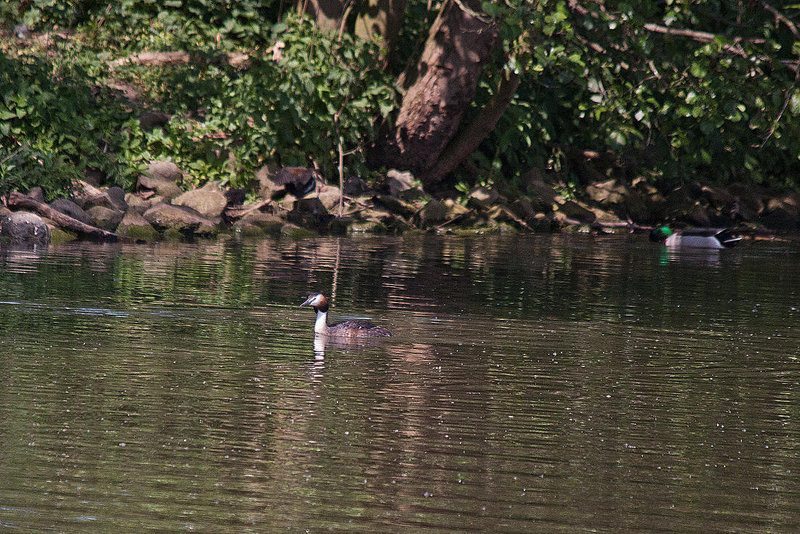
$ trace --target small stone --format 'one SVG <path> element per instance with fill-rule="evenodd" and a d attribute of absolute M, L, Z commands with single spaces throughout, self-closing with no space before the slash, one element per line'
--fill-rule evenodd
<path fill-rule="evenodd" d="M 112 202 L 114 209 L 116 209 L 123 212 L 127 211 L 128 207 L 127 203 L 125 200 L 125 191 L 120 187 L 116 186 L 112 186 L 106 190 L 106 194 Z"/>
<path fill-rule="evenodd" d="M 396 196 L 401 192 L 413 188 L 415 179 L 414 175 L 410 172 L 402 172 L 395 169 L 390 169 L 387 173 L 387 179 L 389 190 L 391 195 Z"/>
<path fill-rule="evenodd" d="M 499 198 L 499 194 L 495 191 L 482 186 L 478 186 L 470 191 L 467 204 L 472 207 L 483 208 L 487 208 L 495 203 Z"/>
<path fill-rule="evenodd" d="M 124 213 L 113 209 L 98 205 L 90 208 L 86 212 L 94 222 L 95 227 L 96 226 L 113 232 L 124 217 Z"/>
<path fill-rule="evenodd" d="M 250 226 L 255 226 L 265 233 L 271 235 L 276 235 L 280 234 L 284 221 L 279 217 L 273 214 L 266 213 L 255 210 L 243 216 L 235 225 L 234 223 L 234 231 L 242 232 L 246 228 Z"/>
<path fill-rule="evenodd" d="M 136 194 L 130 193 L 125 194 L 125 201 L 128 206 L 128 211 L 135 211 L 140 214 L 144 213 L 148 209 L 154 204 L 149 199 L 145 199 L 140 196 Z"/>
<path fill-rule="evenodd" d="M 158 203 L 143 213 L 143 217 L 158 230 L 165 232 L 168 230 L 175 230 L 187 235 L 196 234 L 201 234 L 206 235 L 213 232 L 214 222 L 203 216 L 191 208 L 184 206 L 176 206 L 164 203 Z"/>
<path fill-rule="evenodd" d="M 351 223 L 348 227 L 348 232 L 352 234 L 361 234 L 365 233 L 370 234 L 383 234 L 387 232 L 387 227 L 379 221 L 372 220 L 374 221 L 359 221 Z"/>
<path fill-rule="evenodd" d="M 133 210 L 129 210 L 125 215 L 117 228 L 117 232 L 119 235 L 146 241 L 154 241 L 159 239 L 159 233 L 141 214 Z"/>
<path fill-rule="evenodd" d="M 339 188 L 335 186 L 325 185 L 318 194 L 319 201 L 320 200 L 325 208 L 329 211 L 338 211 L 339 201 L 340 203 L 341 193 Z"/>
<path fill-rule="evenodd" d="M 172 204 L 180 206 L 186 206 L 191 208 L 206 217 L 220 217 L 227 204 L 227 200 L 224 194 L 217 190 L 204 188 L 187 191 L 176 197 L 172 200 Z"/>
<path fill-rule="evenodd" d="M 170 161 L 153 161 L 149 166 L 146 173 L 147 177 L 157 180 L 167 181 L 175 183 L 182 180 L 183 174 L 178 166 L 174 163 Z"/>
<path fill-rule="evenodd" d="M 28 191 L 27 196 L 39 202 L 45 202 L 43 191 L 41 187 L 35 186 Z"/>
<path fill-rule="evenodd" d="M 358 197 L 366 194 L 370 191 L 370 187 L 362 178 L 351 176 L 344 179 L 344 194 L 349 197 Z"/>
<path fill-rule="evenodd" d="M 420 219 L 423 225 L 429 225 L 444 221 L 447 216 L 447 212 L 446 208 L 442 202 L 436 199 L 431 199 L 420 212 Z"/>
<path fill-rule="evenodd" d="M 319 199 L 315 197 L 300 199 L 294 202 L 294 207 L 287 215 L 287 219 L 293 223 L 308 228 L 314 228 L 316 229 L 325 228 L 331 217 L 325 207 Z"/>
<path fill-rule="evenodd" d="M 319 236 L 317 232 L 304 228 L 298 226 L 290 223 L 285 223 L 281 229 L 281 235 L 289 237 L 293 239 L 300 239 L 310 237 L 314 237 Z"/>
<path fill-rule="evenodd" d="M 394 196 L 388 195 L 376 195 L 373 200 L 378 204 L 403 217 L 412 217 L 417 210 L 412 204 L 405 202 Z"/>
<path fill-rule="evenodd" d="M 574 219 L 584 223 L 591 223 L 596 220 L 596 216 L 587 206 L 580 202 L 575 200 L 567 200 L 557 205 L 558 212 L 570 219 Z"/>
<path fill-rule="evenodd" d="M 604 206 L 621 204 L 624 203 L 628 195 L 628 190 L 626 186 L 615 179 L 611 179 L 603 181 L 590 183 L 586 188 L 586 193 L 590 200 Z"/>
<path fill-rule="evenodd" d="M 67 199 L 57 199 L 49 204 L 52 208 L 72 218 L 89 225 L 95 225 L 90 215 L 75 203 Z"/>

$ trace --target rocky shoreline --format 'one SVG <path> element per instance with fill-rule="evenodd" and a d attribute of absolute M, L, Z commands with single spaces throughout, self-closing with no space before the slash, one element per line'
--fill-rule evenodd
<path fill-rule="evenodd" d="M 80 239 L 121 240 L 137 242 L 207 238 L 231 234 L 245 237 L 284 236 L 295 238 L 318 235 L 395 234 L 414 232 L 478 233 L 577 230 L 605 232 L 648 230 L 652 225 L 666 222 L 680 226 L 736 226 L 746 233 L 792 232 L 800 229 L 800 195 L 794 193 L 775 195 L 750 185 L 732 184 L 724 188 L 695 182 L 664 192 L 640 179 L 627 183 L 613 178 L 587 183 L 579 198 L 568 198 L 553 185 L 555 178 L 534 169 L 521 178 L 521 191 L 503 191 L 477 186 L 458 201 L 453 198 L 437 199 L 423 191 L 410 173 L 389 170 L 378 185 L 372 186 L 357 178 L 346 179 L 343 189 L 326 183 L 313 169 L 264 167 L 256 173 L 252 185 L 258 196 L 248 199 L 245 189 L 227 189 L 212 181 L 200 188 L 183 191 L 183 172 L 171 161 L 156 161 L 139 177 L 135 192 L 78 181 L 71 198 L 45 203 L 40 189 L 12 193 L 0 210 L 0 238 L 2 242 L 44 244 Z"/>

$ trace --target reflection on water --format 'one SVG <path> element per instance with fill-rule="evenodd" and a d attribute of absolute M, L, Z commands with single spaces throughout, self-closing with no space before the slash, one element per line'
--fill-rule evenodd
<path fill-rule="evenodd" d="M 417 238 L 328 239 L 141 246 L 74 244 L 31 252 L 0 249 L 0 497 L 0 527 L 42 530 L 196 530 L 228 532 L 286 530 L 413 531 L 796 531 L 800 522 L 797 476 L 800 430 L 797 426 L 800 298 L 799 247 L 793 243 L 756 243 L 722 251 L 672 251 L 650 244 L 645 237 L 540 236 L 466 239 L 425 236 Z M 314 339 L 312 314 L 296 305 L 310 292 L 335 290 L 333 320 L 364 318 L 388 327 L 396 337 L 359 344 Z"/>

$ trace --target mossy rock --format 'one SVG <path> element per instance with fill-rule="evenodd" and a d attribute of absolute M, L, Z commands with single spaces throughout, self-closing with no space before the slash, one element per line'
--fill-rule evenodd
<path fill-rule="evenodd" d="M 51 239 L 50 244 L 56 245 L 64 243 L 73 241 L 77 239 L 77 235 L 71 232 L 66 231 L 56 226 L 52 226 L 50 229 Z"/>
<path fill-rule="evenodd" d="M 163 239 L 167 241 L 188 241 L 187 236 L 183 232 L 176 228 L 167 228 L 163 234 Z"/>
<path fill-rule="evenodd" d="M 132 226 L 122 229 L 121 227 L 118 232 L 119 235 L 131 238 L 136 240 L 151 241 L 156 241 L 160 239 L 160 234 L 150 225 L 146 226 Z"/>
<path fill-rule="evenodd" d="M 295 225 L 290 223 L 287 223 L 282 226 L 280 234 L 287 237 L 294 239 L 300 239 L 312 237 L 317 237 L 318 233 L 315 231 Z"/>
<path fill-rule="evenodd" d="M 388 231 L 386 226 L 382 223 L 378 221 L 359 221 L 350 224 L 348 230 L 349 234 L 384 234 Z"/>
<path fill-rule="evenodd" d="M 242 224 L 235 227 L 235 232 L 240 236 L 244 238 L 261 238 L 266 236 L 267 234 L 264 229 L 254 224 Z"/>

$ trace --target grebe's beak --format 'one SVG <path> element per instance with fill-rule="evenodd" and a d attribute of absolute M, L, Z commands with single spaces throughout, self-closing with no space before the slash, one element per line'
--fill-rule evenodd
<path fill-rule="evenodd" d="M 312 295 L 304 302 L 299 306 L 310 306 L 315 297 L 315 296 Z"/>

